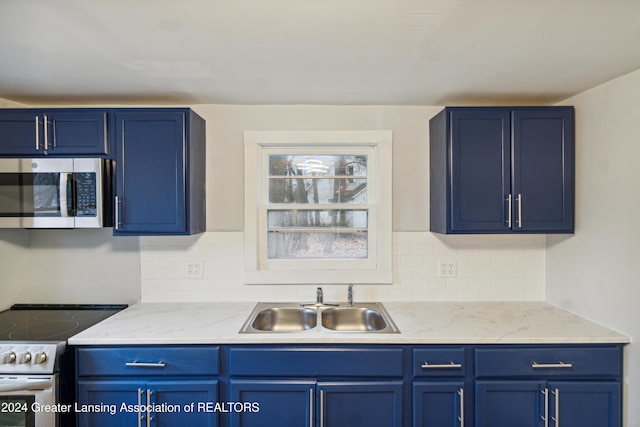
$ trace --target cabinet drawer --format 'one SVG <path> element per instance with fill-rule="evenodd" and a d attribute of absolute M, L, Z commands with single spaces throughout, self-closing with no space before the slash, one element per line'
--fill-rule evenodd
<path fill-rule="evenodd" d="M 463 377 L 465 374 L 465 348 L 452 348 L 450 349 L 413 349 L 413 375 L 417 377 Z"/>
<path fill-rule="evenodd" d="M 331 376 L 366 377 L 401 377 L 403 373 L 403 350 L 399 348 L 378 349 L 346 348 L 323 348 L 291 347 L 289 348 L 234 348 L 230 349 L 229 362 L 230 374 L 236 376 L 297 376 L 308 377 Z"/>
<path fill-rule="evenodd" d="M 572 376 L 617 376 L 621 375 L 620 350 L 616 347 L 576 347 L 538 348 L 533 347 L 529 348 L 489 349 L 476 349 L 476 377 L 483 377 L 522 376 L 527 377 Z"/>
<path fill-rule="evenodd" d="M 115 376 L 145 376 L 192 375 L 215 375 L 219 373 L 219 347 L 214 346 L 200 347 L 183 346 L 159 347 L 120 347 L 78 348 L 78 376 L 98 376 L 102 375 Z"/>

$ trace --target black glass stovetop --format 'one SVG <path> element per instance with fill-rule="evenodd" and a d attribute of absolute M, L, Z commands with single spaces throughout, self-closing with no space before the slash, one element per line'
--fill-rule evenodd
<path fill-rule="evenodd" d="M 111 305 L 61 304 L 15 304 L 10 309 L 0 312 L 0 341 L 67 341 L 70 337 L 126 308 L 127 304 Z"/>

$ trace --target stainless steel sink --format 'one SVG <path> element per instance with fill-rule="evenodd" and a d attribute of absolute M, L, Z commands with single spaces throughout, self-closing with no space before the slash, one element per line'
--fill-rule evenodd
<path fill-rule="evenodd" d="M 317 311 L 311 308 L 297 307 L 272 307 L 263 309 L 257 312 L 251 325 L 252 328 L 259 331 L 279 332 L 286 332 L 307 330 L 316 327 L 317 323 Z"/>
<path fill-rule="evenodd" d="M 340 307 L 338 308 L 328 308 L 322 311 L 322 326 L 328 329 L 338 331 L 379 331 L 389 327 L 384 317 L 379 311 L 366 307 Z"/>
<path fill-rule="evenodd" d="M 304 305 L 293 303 L 258 303 L 253 310 L 239 333 L 260 333 L 289 332 L 310 333 L 314 331 L 333 332 L 378 333 L 399 333 L 398 329 L 381 303 L 356 303 L 351 306 L 343 305 L 333 306 L 322 304 Z"/>

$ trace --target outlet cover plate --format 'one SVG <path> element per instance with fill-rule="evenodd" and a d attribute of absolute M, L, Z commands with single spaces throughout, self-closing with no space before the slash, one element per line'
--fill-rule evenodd
<path fill-rule="evenodd" d="M 445 278 L 452 278 L 456 277 L 457 273 L 457 266 L 455 261 L 439 261 L 438 266 L 438 277 Z"/>
<path fill-rule="evenodd" d="M 204 276 L 204 264 L 202 260 L 196 260 L 192 259 L 185 261 L 184 269 L 184 277 L 190 279 L 202 279 Z"/>

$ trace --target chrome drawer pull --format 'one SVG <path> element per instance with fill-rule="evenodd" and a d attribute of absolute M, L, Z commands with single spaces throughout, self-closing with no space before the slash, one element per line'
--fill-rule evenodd
<path fill-rule="evenodd" d="M 462 364 L 451 362 L 449 363 L 451 364 L 430 364 L 427 362 L 423 362 L 425 363 L 420 366 L 424 369 L 458 369 L 462 368 Z"/>
<path fill-rule="evenodd" d="M 535 369 L 545 369 L 566 368 L 573 368 L 573 367 L 572 363 L 565 363 L 561 361 L 557 363 L 542 363 L 540 364 L 535 361 L 531 363 L 531 367 Z"/>
<path fill-rule="evenodd" d="M 126 362 L 125 365 L 129 367 L 152 367 L 163 368 L 167 365 L 163 362 L 151 363 L 139 362 L 136 361 L 132 362 Z"/>

